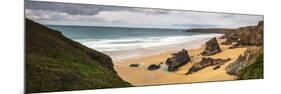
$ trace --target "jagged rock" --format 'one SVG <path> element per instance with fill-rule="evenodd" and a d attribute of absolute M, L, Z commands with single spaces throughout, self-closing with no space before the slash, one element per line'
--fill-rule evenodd
<path fill-rule="evenodd" d="M 256 47 L 251 47 L 247 49 L 244 53 L 244 55 L 240 55 L 233 63 L 229 64 L 226 68 L 227 73 L 233 75 L 237 75 L 241 69 L 242 69 L 250 65 L 255 61 L 257 57 L 262 51 L 261 52 L 262 48 Z"/>
<path fill-rule="evenodd" d="M 239 39 L 238 44 L 243 45 L 254 45 L 261 46 L 263 43 L 263 22 L 258 22 L 260 23 L 256 26 L 254 26 L 242 27 L 237 29 L 237 33 L 238 31 L 240 35 L 240 41 Z"/>
<path fill-rule="evenodd" d="M 174 56 L 172 57 L 167 59 L 165 63 L 167 66 L 168 64 L 168 71 L 175 71 L 180 67 L 186 64 L 190 61 L 190 56 L 189 58 L 188 51 L 184 49 L 180 51 L 180 52 L 172 54 Z"/>
<path fill-rule="evenodd" d="M 208 56 L 213 55 L 217 53 L 221 52 L 220 46 L 219 45 L 215 37 L 205 43 L 205 47 L 206 45 L 205 49 L 201 54 L 201 55 Z"/>
<path fill-rule="evenodd" d="M 160 64 L 158 65 L 154 64 L 150 64 L 152 65 L 149 65 L 148 70 L 156 70 L 160 68 Z"/>
<path fill-rule="evenodd" d="M 139 67 L 139 64 L 131 64 L 128 66 L 133 67 Z"/>
<path fill-rule="evenodd" d="M 186 74 L 190 74 L 194 72 L 196 72 L 206 67 L 216 65 L 221 65 L 228 61 L 230 61 L 230 58 L 226 59 L 217 59 L 207 58 L 203 57 L 200 62 L 194 64 L 189 70 Z"/>
<path fill-rule="evenodd" d="M 255 45 L 259 46 L 263 45 L 263 21 L 260 21 L 257 26 L 253 26 L 241 27 L 237 29 L 233 30 L 235 31 L 225 33 L 226 41 L 221 44 L 226 45 L 231 45 L 233 43 L 237 43 L 237 45 L 243 45 L 241 46 L 248 45 Z"/>
<path fill-rule="evenodd" d="M 263 29 L 264 25 L 263 21 L 261 21 L 255 26 L 250 26 L 242 27 L 235 29 L 222 29 L 224 28 L 218 29 L 211 28 L 203 29 L 188 29 L 183 31 L 186 32 L 193 32 L 210 33 L 221 33 L 225 35 L 219 38 L 221 39 L 226 39 L 226 41 L 221 44 L 226 45 L 232 45 L 233 43 L 237 43 L 239 45 L 246 46 L 251 45 L 262 46 L 263 44 Z"/>

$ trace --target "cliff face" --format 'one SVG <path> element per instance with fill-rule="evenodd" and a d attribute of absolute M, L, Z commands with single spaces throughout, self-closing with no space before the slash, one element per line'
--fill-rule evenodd
<path fill-rule="evenodd" d="M 253 26 L 243 27 L 236 29 L 235 32 L 230 32 L 225 34 L 226 36 L 227 42 L 237 42 L 237 45 L 253 45 L 262 46 L 263 44 L 263 22 L 261 22 L 263 21 L 259 22 L 257 26 Z"/>
<path fill-rule="evenodd" d="M 72 90 L 95 89 L 101 88 L 122 87 L 132 86 L 120 78 L 114 70 L 112 61 L 110 57 L 104 54 L 86 47 L 72 40 L 65 37 L 58 31 L 53 30 L 32 21 L 26 18 L 26 92 L 46 92 L 55 91 Z"/>
<path fill-rule="evenodd" d="M 252 26 L 242 27 L 235 29 L 225 29 L 227 28 L 215 29 L 210 28 L 204 29 L 188 29 L 183 31 L 186 32 L 192 32 L 209 33 L 221 33 L 226 34 L 222 37 L 227 39 L 226 40 L 223 44 L 228 44 L 237 43 L 237 45 L 255 45 L 259 46 L 263 45 L 263 21 L 260 21 L 256 26 Z"/>
<path fill-rule="evenodd" d="M 233 63 L 229 64 L 226 68 L 227 73 L 233 75 L 238 75 L 242 72 L 239 72 L 243 69 L 245 70 L 247 66 L 248 68 L 248 66 L 253 64 L 258 60 L 256 59 L 260 59 L 259 56 L 261 56 L 263 53 L 263 49 L 260 47 L 248 47 L 246 51 L 245 50 L 244 54 L 240 55 Z"/>

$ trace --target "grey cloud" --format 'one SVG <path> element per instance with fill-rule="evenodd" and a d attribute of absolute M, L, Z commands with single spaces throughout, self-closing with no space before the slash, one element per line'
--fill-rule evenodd
<path fill-rule="evenodd" d="M 166 10 L 149 9 L 133 8 L 124 7 L 114 6 L 112 6 L 97 5 L 89 4 L 84 4 L 66 3 L 50 2 L 36 1 L 25 1 L 25 5 L 26 9 L 36 10 L 40 10 L 55 11 L 68 13 L 70 15 L 95 15 L 102 11 L 127 11 L 142 12 L 148 14 L 166 14 L 170 12 Z"/>
<path fill-rule="evenodd" d="M 102 7 L 90 5 L 72 4 L 62 3 L 48 2 L 32 1 L 27 1 L 26 4 L 26 9 L 37 10 L 38 10 L 55 11 L 68 13 L 70 15 L 93 15 L 97 14 L 101 11 L 103 10 L 107 10 L 106 7 Z"/>
<path fill-rule="evenodd" d="M 241 15 L 237 14 L 214 13 L 210 13 L 189 11 L 166 10 L 164 9 L 139 8 L 135 7 L 110 6 L 89 4 L 64 3 L 53 2 L 31 1 L 26 0 L 25 3 L 25 14 L 27 18 L 31 18 L 32 20 L 48 23 L 52 22 L 52 24 L 70 24 L 75 23 L 79 24 L 82 23 L 87 25 L 91 24 L 95 25 L 99 24 L 100 25 L 105 25 L 109 24 L 112 25 L 137 26 L 141 25 L 146 26 L 162 26 L 166 28 L 167 26 L 174 27 L 233 27 L 244 26 L 254 24 L 256 24 L 258 20 L 262 20 L 260 16 Z"/>

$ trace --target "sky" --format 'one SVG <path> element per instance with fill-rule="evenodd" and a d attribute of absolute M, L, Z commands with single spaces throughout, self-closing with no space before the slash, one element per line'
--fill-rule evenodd
<path fill-rule="evenodd" d="M 263 16 L 257 15 L 245 15 L 237 14 L 217 13 L 203 12 L 180 10 L 168 10 L 160 9 L 138 8 L 128 7 L 99 5 L 87 4 L 60 3 L 50 2 L 35 1 L 31 1 L 25 0 L 25 17 L 42 24 L 49 25 L 68 25 L 91 26 L 102 26 L 125 27 L 153 28 L 179 28 L 183 29 L 192 28 L 237 28 L 243 26 L 256 25 L 259 21 L 263 20 Z"/>

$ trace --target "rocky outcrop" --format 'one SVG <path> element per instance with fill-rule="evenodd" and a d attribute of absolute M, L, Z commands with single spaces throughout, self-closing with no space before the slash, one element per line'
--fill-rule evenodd
<path fill-rule="evenodd" d="M 215 37 L 205 43 L 205 48 L 203 52 L 202 51 L 201 55 L 208 56 L 213 55 L 217 53 L 221 52 L 221 50 L 219 45 Z"/>
<path fill-rule="evenodd" d="M 240 72 L 239 71 L 248 66 L 254 63 L 258 55 L 262 53 L 262 48 L 258 47 L 249 47 L 244 53 L 244 54 L 239 56 L 233 63 L 229 64 L 226 68 L 227 73 L 232 75 L 236 75 Z"/>
<path fill-rule="evenodd" d="M 180 67 L 186 64 L 190 61 L 190 58 L 187 50 L 184 49 L 179 52 L 171 55 L 173 55 L 172 57 L 167 59 L 165 63 L 167 66 L 168 64 L 168 71 L 175 71 Z"/>
<path fill-rule="evenodd" d="M 139 67 L 139 64 L 131 64 L 128 66 L 133 67 Z"/>
<path fill-rule="evenodd" d="M 224 45 L 231 45 L 232 43 L 236 43 L 238 41 L 239 37 L 239 32 L 238 34 L 236 30 L 235 30 L 231 32 L 226 32 L 224 36 L 226 40 L 226 41 L 221 43 Z"/>
<path fill-rule="evenodd" d="M 152 64 L 150 65 L 149 65 L 147 69 L 150 70 L 156 70 L 160 68 L 160 64 L 156 65 L 157 64 Z"/>
<path fill-rule="evenodd" d="M 188 71 L 186 74 L 190 74 L 198 71 L 209 66 L 217 65 L 221 65 L 228 61 L 230 61 L 230 59 L 219 59 L 207 58 L 203 57 L 200 62 L 193 64 L 193 65 Z"/>
<path fill-rule="evenodd" d="M 237 29 L 233 32 L 229 32 L 225 33 L 225 35 L 226 41 L 221 44 L 223 44 L 228 45 L 233 43 L 237 43 L 233 46 L 239 47 L 240 46 L 249 46 L 254 45 L 259 46 L 263 45 L 263 21 L 260 21 L 257 26 L 253 26 L 241 27 Z"/>
<path fill-rule="evenodd" d="M 225 35 L 220 38 L 222 39 L 226 39 L 226 41 L 221 43 L 224 45 L 230 45 L 235 44 L 234 46 L 238 47 L 241 46 L 245 46 L 254 45 L 259 46 L 263 45 L 263 28 L 264 26 L 263 21 L 261 21 L 255 26 L 250 26 L 242 27 L 235 29 L 229 29 L 223 28 L 217 29 L 213 28 L 201 29 L 188 29 L 183 31 L 186 32 L 192 32 L 209 33 L 220 33 Z"/>
<path fill-rule="evenodd" d="M 238 27 L 237 32 L 239 32 L 240 37 L 239 38 L 241 39 L 239 39 L 237 44 L 240 45 L 255 45 L 259 46 L 263 45 L 263 22 L 258 22 L 260 23 L 256 26 L 252 26 L 239 28 Z"/>

